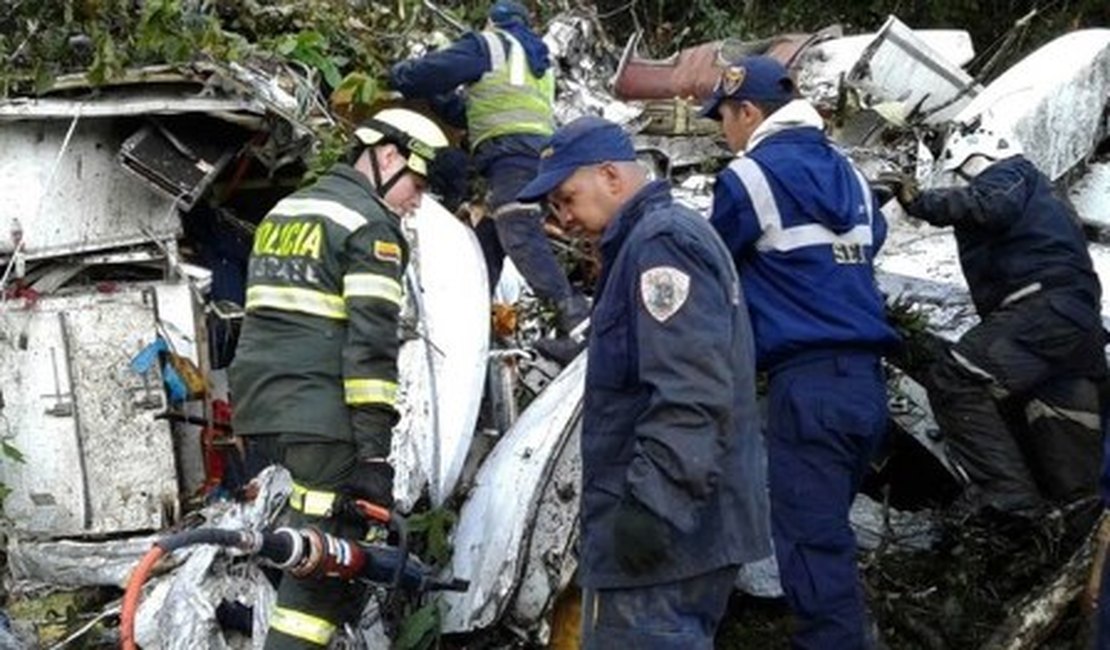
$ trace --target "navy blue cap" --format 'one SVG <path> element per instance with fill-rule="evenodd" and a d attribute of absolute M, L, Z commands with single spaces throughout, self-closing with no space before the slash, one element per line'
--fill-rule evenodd
<path fill-rule="evenodd" d="M 511 0 L 498 0 L 492 4 L 489 13 L 489 18 L 496 25 L 505 26 L 517 23 L 528 25 L 531 19 L 531 15 L 528 9 L 522 3 Z"/>
<path fill-rule="evenodd" d="M 517 199 L 526 202 L 539 200 L 555 189 L 581 167 L 612 161 L 636 161 L 636 153 L 629 136 L 619 125 L 599 117 L 585 116 L 577 119 L 557 130 L 545 144 L 541 151 L 539 169 L 536 177 L 518 193 Z"/>
<path fill-rule="evenodd" d="M 700 116 L 716 120 L 721 120 L 720 105 L 724 100 L 782 102 L 791 100 L 794 96 L 794 83 L 783 64 L 773 58 L 766 56 L 748 56 L 735 61 L 723 70 L 712 97 L 700 112 Z"/>

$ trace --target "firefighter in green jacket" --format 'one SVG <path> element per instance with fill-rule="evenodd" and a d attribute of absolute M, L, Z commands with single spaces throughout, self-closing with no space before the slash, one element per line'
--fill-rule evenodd
<path fill-rule="evenodd" d="M 280 201 L 258 225 L 250 258 L 245 319 L 230 376 L 234 409 L 233 426 L 265 460 L 286 466 L 295 481 L 286 514 L 292 526 L 310 525 L 343 537 L 362 537 L 365 525 L 342 512 L 342 496 L 353 496 L 392 508 L 393 469 L 389 463 L 392 428 L 396 421 L 398 325 L 403 276 L 410 255 L 399 218 L 417 208 L 427 183 L 428 168 L 438 149 L 447 145 L 445 134 L 429 119 L 408 109 L 381 110 L 355 131 L 356 142 L 346 164 L 337 164 L 312 185 Z M 359 617 L 365 592 L 358 584 L 331 580 L 301 580 L 287 574 L 281 582 L 265 646 L 268 650 L 326 646 L 338 627 Z"/>

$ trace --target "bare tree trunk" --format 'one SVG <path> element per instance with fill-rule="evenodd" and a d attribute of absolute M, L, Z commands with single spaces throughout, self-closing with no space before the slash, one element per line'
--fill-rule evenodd
<path fill-rule="evenodd" d="M 1097 525 L 1084 541 L 1082 545 L 1062 567 L 1054 578 L 1042 588 L 1015 602 L 1009 609 L 1013 612 L 995 631 L 989 640 L 981 646 L 981 650 L 1031 650 L 1038 647 L 1049 635 L 1068 606 L 1084 589 L 1098 544 Z"/>

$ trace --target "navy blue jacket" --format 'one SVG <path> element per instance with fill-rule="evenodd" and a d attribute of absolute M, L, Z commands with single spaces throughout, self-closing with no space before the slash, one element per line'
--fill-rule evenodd
<path fill-rule="evenodd" d="M 765 470 L 761 462 L 759 420 L 756 407 L 752 335 L 737 276 L 726 249 L 705 220 L 691 210 L 674 204 L 666 181 L 647 185 L 623 207 L 606 229 L 601 242 L 602 268 L 590 335 L 582 431 L 582 537 L 580 582 L 587 588 L 629 587 L 669 582 L 770 555 Z M 617 506 L 624 498 L 634 499 L 673 527 L 667 562 L 649 574 L 632 576 L 623 572 L 615 559 L 612 535 Z M 688 278 L 687 292 L 662 293 L 681 307 L 661 321 L 644 304 L 653 297 L 643 277 L 662 271 Z"/>
<path fill-rule="evenodd" d="M 847 348 L 883 352 L 897 345 L 898 337 L 886 321 L 883 299 L 874 281 L 873 261 L 886 236 L 886 223 L 864 179 L 845 156 L 831 146 L 821 129 L 808 126 L 784 129 L 762 140 L 742 158 L 736 159 L 718 176 L 711 221 L 734 257 L 746 293 L 756 339 L 758 366 L 768 369 L 805 350 Z"/>
<path fill-rule="evenodd" d="M 978 313 L 982 318 L 995 310 L 1007 296 L 1034 283 L 1041 283 L 1043 289 L 1061 289 L 1078 293 L 1097 313 L 1101 297 L 1100 285 L 1087 249 L 1087 243 L 1078 220 L 1070 206 L 1055 195 L 1050 180 L 1022 155 L 992 163 L 965 187 L 928 190 L 906 208 L 909 214 L 939 226 L 954 226 L 962 269 Z"/>

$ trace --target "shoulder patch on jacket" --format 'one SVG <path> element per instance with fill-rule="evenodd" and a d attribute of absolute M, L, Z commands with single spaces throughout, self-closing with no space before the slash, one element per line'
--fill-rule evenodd
<path fill-rule="evenodd" d="M 373 253 L 375 258 L 381 261 L 394 263 L 400 265 L 401 263 L 401 250 L 400 245 L 394 242 L 379 240 L 375 240 L 373 247 Z"/>
<path fill-rule="evenodd" d="M 690 276 L 676 268 L 668 266 L 658 266 L 644 271 L 640 277 L 640 286 L 641 298 L 645 308 L 651 316 L 660 322 L 664 322 L 678 312 L 687 300 L 689 293 Z"/>

